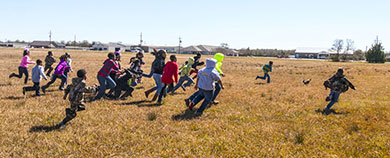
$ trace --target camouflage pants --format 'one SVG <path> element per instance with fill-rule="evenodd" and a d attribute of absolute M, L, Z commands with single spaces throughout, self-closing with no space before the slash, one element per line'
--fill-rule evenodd
<path fill-rule="evenodd" d="M 62 122 L 65 124 L 73 119 L 77 116 L 77 112 L 80 111 L 86 110 L 85 109 L 85 105 L 83 104 L 71 104 L 71 107 L 70 108 L 66 108 L 65 110 L 66 114 L 66 116 Z"/>

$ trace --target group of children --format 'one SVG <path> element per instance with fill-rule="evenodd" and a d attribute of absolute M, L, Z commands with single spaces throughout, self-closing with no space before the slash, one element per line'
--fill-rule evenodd
<path fill-rule="evenodd" d="M 219 93 L 224 87 L 221 78 L 225 76 L 221 68 L 224 55 L 220 53 L 216 53 L 213 58 L 206 59 L 206 66 L 198 71 L 197 67 L 203 65 L 205 62 L 200 62 L 201 54 L 198 54 L 194 57 L 189 57 L 187 61 L 179 68 L 177 64 L 177 59 L 175 55 L 170 56 L 170 61 L 165 64 L 165 59 L 167 55 L 165 50 L 156 50 L 152 53 L 155 57 L 151 67 L 151 72 L 148 74 L 143 73 L 142 69 L 143 61 L 143 52 L 136 53 L 136 57 L 132 57 L 129 62 L 130 66 L 128 69 L 122 69 L 120 62 L 121 58 L 121 52 L 109 53 L 108 58 L 104 62 L 102 67 L 97 74 L 97 78 L 99 86 L 95 85 L 91 87 L 86 86 L 87 72 L 83 69 L 77 71 L 77 77 L 72 79 L 72 82 L 65 90 L 64 100 L 68 96 L 71 106 L 65 110 L 66 114 L 65 119 L 57 127 L 61 127 L 71 120 L 76 117 L 78 111 L 85 110 L 85 104 L 84 93 L 93 92 L 98 94 L 91 100 L 94 101 L 102 98 L 111 99 L 126 99 L 126 97 L 131 96 L 135 86 L 142 82 L 141 77 L 153 77 L 156 86 L 146 91 L 144 96 L 148 97 L 151 92 L 156 91 L 152 101 L 157 100 L 157 104 L 161 105 L 164 97 L 169 93 L 173 95 L 175 91 L 181 87 L 185 92 L 187 87 L 194 83 L 197 91 L 185 100 L 186 105 L 191 112 L 200 101 L 204 100 L 196 112 L 197 115 L 201 115 L 208 105 L 219 103 L 215 100 Z M 60 90 L 64 90 L 68 77 L 67 72 L 72 71 L 70 55 L 67 53 L 60 57 L 60 61 L 54 69 L 54 73 L 51 75 L 52 66 L 56 61 L 50 50 L 45 60 L 45 67 L 43 67 L 43 62 L 39 58 L 36 62 L 36 65 L 32 70 L 32 81 L 34 85 L 30 87 L 23 87 L 23 95 L 28 91 L 36 91 L 36 96 L 40 96 L 40 83 L 42 79 L 47 80 L 47 76 L 51 76 L 51 80 L 46 85 L 42 86 L 42 90 L 45 94 L 46 89 L 59 78 L 61 79 Z M 330 95 L 325 100 L 330 102 L 323 111 L 324 114 L 329 114 L 329 110 L 338 99 L 340 94 L 347 91 L 348 87 L 355 89 L 351 82 L 348 81 L 343 74 L 343 69 L 339 68 L 338 72 L 325 82 L 324 86 L 331 89 Z M 25 73 L 25 84 L 27 83 L 28 77 L 28 64 L 35 64 L 34 62 L 30 61 L 30 51 L 25 48 L 20 66 L 19 67 L 19 74 L 12 73 L 9 77 L 16 77 L 21 78 Z M 262 67 L 265 76 L 257 76 L 256 79 L 267 79 L 267 83 L 270 83 L 270 77 L 269 72 L 272 72 L 272 68 L 273 62 L 271 61 Z M 106 94 L 107 88 L 111 90 Z M 195 73 L 194 77 L 190 76 Z M 124 90 L 124 94 L 121 95 Z"/>

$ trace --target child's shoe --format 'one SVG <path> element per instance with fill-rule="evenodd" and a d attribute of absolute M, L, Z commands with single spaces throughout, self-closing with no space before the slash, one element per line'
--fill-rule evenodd
<path fill-rule="evenodd" d="M 327 95 L 326 100 L 327 102 L 331 100 L 332 99 L 328 96 Z"/>
<path fill-rule="evenodd" d="M 255 80 L 259 79 L 259 76 L 256 76 Z"/>
<path fill-rule="evenodd" d="M 156 105 L 162 105 L 162 102 L 157 102 Z"/>

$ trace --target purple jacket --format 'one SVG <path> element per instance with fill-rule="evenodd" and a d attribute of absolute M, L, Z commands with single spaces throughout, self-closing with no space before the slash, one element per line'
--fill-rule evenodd
<path fill-rule="evenodd" d="M 54 75 L 55 74 L 57 74 L 64 75 L 64 71 L 67 69 L 70 69 L 70 67 L 68 66 L 66 61 L 62 60 L 61 60 L 55 69 Z"/>

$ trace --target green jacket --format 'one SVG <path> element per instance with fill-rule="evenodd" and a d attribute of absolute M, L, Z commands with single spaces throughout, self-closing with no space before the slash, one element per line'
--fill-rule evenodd
<path fill-rule="evenodd" d="M 190 57 L 187 62 L 188 63 L 183 64 L 179 69 L 180 72 L 181 70 L 180 75 L 181 77 L 185 76 L 189 76 L 190 71 L 193 69 L 192 66 L 194 62 L 194 58 Z"/>
<path fill-rule="evenodd" d="M 224 58 L 224 55 L 221 53 L 217 53 L 214 55 L 214 59 L 218 60 L 217 61 L 217 65 L 216 63 L 215 69 L 220 73 L 218 74 L 223 74 L 221 67 L 222 67 L 222 62 Z"/>

